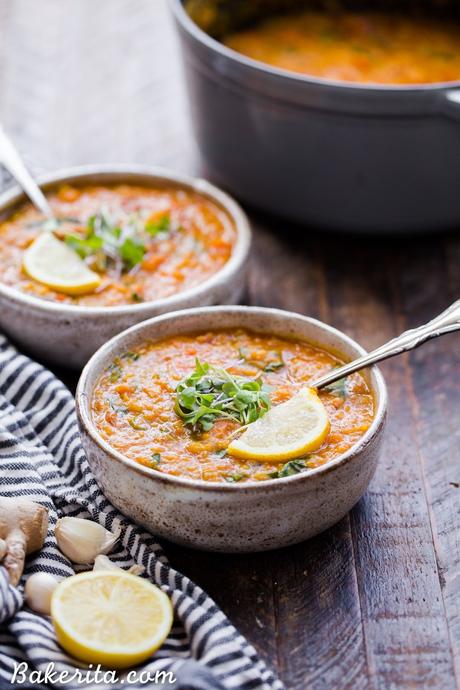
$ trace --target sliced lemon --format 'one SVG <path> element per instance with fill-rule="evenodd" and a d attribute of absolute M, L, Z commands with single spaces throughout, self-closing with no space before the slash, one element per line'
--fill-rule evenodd
<path fill-rule="evenodd" d="M 82 259 L 69 247 L 63 242 L 58 239 L 51 233 L 43 232 L 37 237 L 24 254 L 23 261 L 23 268 L 29 277 L 56 291 L 71 295 L 79 295 L 92 291 L 100 285 L 101 279 L 98 274 L 89 269 Z"/>
<path fill-rule="evenodd" d="M 124 668 L 138 664 L 146 659 L 163 644 L 172 626 L 173 614 L 170 600 L 161 590 L 145 579 L 123 571 L 91 571 L 69 577 L 62 581 L 53 592 L 51 604 L 51 615 L 58 641 L 65 650 L 73 656 L 88 663 L 100 664 L 113 668 Z"/>
<path fill-rule="evenodd" d="M 232 441 L 227 449 L 229 454 L 244 459 L 253 459 L 265 462 L 273 462 L 293 459 L 315 450 L 321 446 L 329 432 L 330 424 L 327 412 L 315 390 L 308 388 L 304 388 L 289 400 L 274 407 L 258 420 L 250 424 L 240 437 Z"/>

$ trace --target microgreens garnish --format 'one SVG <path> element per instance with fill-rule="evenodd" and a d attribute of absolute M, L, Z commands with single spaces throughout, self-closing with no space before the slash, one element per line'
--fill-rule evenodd
<path fill-rule="evenodd" d="M 148 220 L 145 226 L 145 230 L 152 238 L 162 233 L 168 233 L 171 229 L 171 224 L 170 217 L 167 213 L 159 219 L 154 221 Z"/>
<path fill-rule="evenodd" d="M 144 223 L 138 215 L 130 216 L 122 223 L 115 222 L 105 209 L 88 218 L 85 235 L 73 233 L 66 235 L 65 242 L 84 259 L 91 257 L 94 268 L 102 272 L 106 271 L 110 262 L 122 271 L 130 271 L 141 262 L 147 250 L 147 243 L 154 237 L 161 233 L 168 233 L 171 227 L 169 215 L 162 216 L 160 220 L 154 223 L 150 222 Z"/>
<path fill-rule="evenodd" d="M 196 359 L 194 372 L 177 385 L 175 411 L 196 434 L 210 430 L 219 417 L 232 419 L 244 425 L 255 421 L 269 410 L 270 404 L 268 393 L 259 377 L 253 379 L 241 376 L 234 376 L 224 369 L 216 367 Z"/>

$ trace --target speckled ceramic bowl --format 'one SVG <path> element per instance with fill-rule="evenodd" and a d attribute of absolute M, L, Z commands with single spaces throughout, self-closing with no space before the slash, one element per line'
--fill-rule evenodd
<path fill-rule="evenodd" d="M 212 551 L 241 552 L 268 550 L 296 543 L 318 534 L 342 518 L 358 500 L 366 489 L 374 473 L 378 459 L 386 416 L 387 399 L 386 388 L 382 375 L 376 368 L 363 373 L 375 398 L 375 418 L 370 428 L 356 445 L 334 461 L 320 468 L 285 478 L 241 484 L 214 483 L 167 475 L 140 465 L 111 448 L 99 435 L 92 421 L 90 407 L 93 390 L 101 374 L 115 357 L 148 340 L 153 341 L 180 334 L 219 328 L 247 328 L 257 332 L 304 340 L 335 352 L 350 360 L 364 353 L 363 348 L 339 331 L 316 320 L 285 311 L 255 307 L 213 307 L 187 310 L 155 318 L 129 329 L 106 344 L 90 359 L 81 376 L 76 395 L 77 411 L 83 443 L 92 470 L 106 497 L 126 515 L 159 536 L 190 547 Z"/>
<path fill-rule="evenodd" d="M 151 186 L 175 186 L 197 192 L 214 203 L 228 214 L 234 223 L 237 235 L 231 258 L 218 272 L 195 287 L 165 298 L 140 304 L 110 307 L 93 307 L 65 305 L 39 298 L 0 283 L 0 328 L 27 351 L 46 361 L 68 367 L 81 368 L 95 351 L 110 338 L 133 325 L 160 314 L 191 307 L 219 304 L 230 304 L 238 301 L 245 287 L 246 269 L 251 237 L 248 221 L 243 211 L 230 197 L 206 181 L 162 169 L 144 166 L 123 165 L 73 167 L 37 180 L 44 190 L 51 189 L 60 183 L 67 182 L 72 184 L 111 183 L 130 183 Z M 25 199 L 24 194 L 16 187 L 0 196 L 0 220 L 6 219 Z"/>

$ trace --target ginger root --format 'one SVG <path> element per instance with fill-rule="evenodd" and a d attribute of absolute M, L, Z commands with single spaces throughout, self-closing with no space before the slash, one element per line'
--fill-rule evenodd
<path fill-rule="evenodd" d="M 15 587 L 19 582 L 24 568 L 25 556 L 42 548 L 47 533 L 48 523 L 48 510 L 41 505 L 24 498 L 10 498 L 0 497 L 0 541 L 4 542 L 2 562 L 8 573 L 11 584 Z"/>

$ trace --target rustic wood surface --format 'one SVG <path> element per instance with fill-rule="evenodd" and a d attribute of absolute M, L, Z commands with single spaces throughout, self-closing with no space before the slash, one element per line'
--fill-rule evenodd
<path fill-rule="evenodd" d="M 292 690 L 398 690 L 421 689 L 452 690 L 460 685 L 460 544 L 459 527 L 460 467 L 460 353 L 458 336 L 453 335 L 430 343 L 413 354 L 393 360 L 382 367 L 389 385 L 391 407 L 384 456 L 366 496 L 340 524 L 314 540 L 279 552 L 245 556 L 209 555 L 166 545 L 173 563 L 207 590 Z M 203 172 L 189 126 L 177 44 L 164 0 L 0 0 L 0 118 L 35 171 L 88 162 L 143 162 L 173 167 L 190 172 Z M 404 239 L 353 238 L 329 235 L 251 213 L 255 234 L 248 293 L 249 303 L 286 308 L 317 317 L 349 333 L 368 348 L 428 319 L 460 296 L 460 239 L 454 235 Z M 71 386 L 76 380 L 67 372 L 59 372 Z"/>

